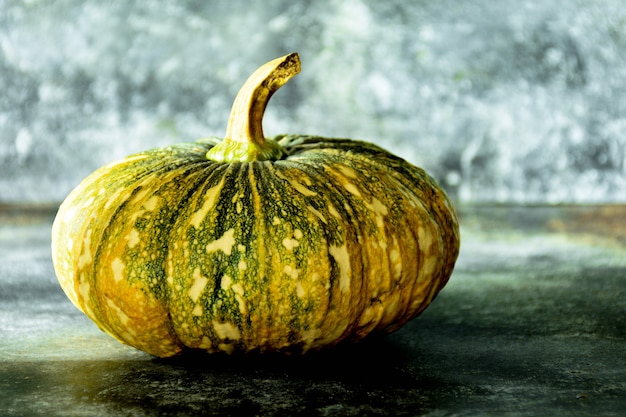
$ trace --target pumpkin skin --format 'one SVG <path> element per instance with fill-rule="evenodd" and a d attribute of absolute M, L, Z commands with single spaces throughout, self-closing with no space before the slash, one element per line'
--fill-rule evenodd
<path fill-rule="evenodd" d="M 459 252 L 459 228 L 454 208 L 443 190 L 425 171 L 370 143 L 352 140 L 290 135 L 270 139 L 285 152 L 281 159 L 225 162 L 208 159 L 206 154 L 222 142 L 215 138 L 144 151 L 98 169 L 73 190 L 61 206 L 52 228 L 52 258 L 59 282 L 70 300 L 105 332 L 124 343 L 159 357 L 176 356 L 188 348 L 216 352 L 304 352 L 330 347 L 344 341 L 358 341 L 371 334 L 391 333 L 421 313 L 448 281 Z"/>

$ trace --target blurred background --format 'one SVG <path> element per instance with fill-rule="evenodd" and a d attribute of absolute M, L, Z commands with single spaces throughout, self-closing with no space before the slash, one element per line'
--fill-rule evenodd
<path fill-rule="evenodd" d="M 108 162 L 148 148 L 224 134 L 232 100 L 247 76 L 262 63 L 295 50 L 300 53 L 304 71 L 274 96 L 264 118 L 265 134 L 299 133 L 369 140 L 429 170 L 459 203 L 607 203 L 626 202 L 626 8 L 622 0 L 570 0 L 562 2 L 539 0 L 393 0 L 267 1 L 252 3 L 242 0 L 198 1 L 3 0 L 0 4 L 0 204 L 56 204 L 91 171 Z"/>

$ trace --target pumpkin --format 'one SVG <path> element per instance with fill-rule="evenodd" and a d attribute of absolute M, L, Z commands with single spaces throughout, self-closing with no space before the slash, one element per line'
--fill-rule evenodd
<path fill-rule="evenodd" d="M 98 169 L 79 184 L 60 206 L 52 228 L 52 260 L 60 285 L 71 301 L 104 331 L 119 341 L 159 357 L 169 357 L 195 348 L 209 352 L 270 352 L 301 353 L 332 347 L 341 342 L 357 342 L 372 334 L 384 334 L 395 331 L 424 310 L 450 278 L 459 250 L 459 228 L 454 208 L 446 194 L 425 171 L 371 143 L 347 139 L 335 139 L 298 135 L 284 135 L 266 140 L 262 127 L 263 113 L 272 94 L 301 70 L 297 53 L 268 62 L 250 76 L 235 99 L 224 140 L 210 138 L 141 152 Z"/>

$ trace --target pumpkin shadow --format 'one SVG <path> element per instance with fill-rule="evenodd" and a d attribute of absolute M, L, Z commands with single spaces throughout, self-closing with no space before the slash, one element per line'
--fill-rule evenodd
<path fill-rule="evenodd" d="M 169 358 L 156 358 L 152 360 L 160 364 L 184 369 L 189 372 L 243 374 L 254 374 L 258 376 L 299 378 L 330 379 L 348 383 L 368 381 L 373 378 L 383 384 L 391 380 L 396 384 L 407 378 L 415 379 L 405 372 L 407 363 L 411 361 L 410 354 L 404 347 L 383 336 L 364 340 L 357 344 L 341 344 L 329 349 L 300 354 L 290 353 L 261 353 L 255 352 L 243 354 L 209 354 L 203 351 L 187 350 L 181 355 Z"/>
<path fill-rule="evenodd" d="M 418 373 L 414 366 L 416 356 L 389 338 L 365 340 L 356 345 L 343 345 L 324 351 L 295 355 L 256 353 L 242 355 L 210 354 L 190 350 L 179 356 L 165 359 L 155 358 L 143 363 L 127 363 L 112 371 L 108 371 L 106 384 L 97 389 L 97 400 L 119 409 L 132 410 L 139 406 L 143 410 L 158 410 L 161 415 L 215 415 L 223 416 L 250 415 L 287 416 L 291 417 L 329 415 L 417 415 L 444 391 L 445 382 Z"/>

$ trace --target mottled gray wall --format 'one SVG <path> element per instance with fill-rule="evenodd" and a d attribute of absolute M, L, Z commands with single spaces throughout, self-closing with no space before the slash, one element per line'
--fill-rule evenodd
<path fill-rule="evenodd" d="M 470 0 L 458 0 L 208 1 L 3 0 L 0 4 L 0 202 L 58 202 L 88 173 L 106 162 L 143 149 L 210 135 L 222 136 L 234 95 L 249 73 L 265 61 L 295 50 L 300 53 L 304 70 L 273 98 L 265 117 L 265 134 L 302 133 L 363 139 L 375 142 L 432 172 L 460 202 L 575 202 L 626 201 L 626 4 L 621 0 Z"/>

